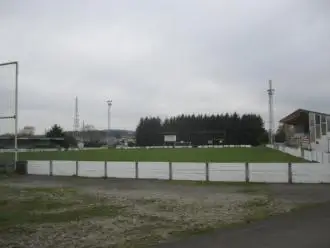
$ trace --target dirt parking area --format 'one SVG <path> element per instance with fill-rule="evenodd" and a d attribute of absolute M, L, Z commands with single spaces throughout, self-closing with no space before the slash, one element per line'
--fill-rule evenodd
<path fill-rule="evenodd" d="M 0 178 L 0 247 L 135 247 L 141 247 L 154 246 L 160 243 L 175 241 L 189 235 L 203 232 L 218 228 L 223 228 L 241 223 L 249 223 L 269 216 L 286 212 L 309 205 L 322 202 L 330 201 L 330 185 L 292 185 L 236 184 L 165 181 L 149 180 L 117 179 L 93 179 L 69 177 L 23 176 L 21 177 Z"/>

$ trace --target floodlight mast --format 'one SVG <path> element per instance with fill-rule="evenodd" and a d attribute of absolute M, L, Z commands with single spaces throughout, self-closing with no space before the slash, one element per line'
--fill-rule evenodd
<path fill-rule="evenodd" d="M 14 168 L 16 171 L 16 166 L 18 159 L 18 141 L 17 137 L 18 129 L 18 82 L 19 68 L 18 61 L 12 61 L 14 62 L 10 62 L 2 63 L 1 62 L 0 67 L 2 66 L 15 65 L 15 106 L 14 115 L 12 116 L 7 116 L 0 118 L 1 119 L 14 119 L 15 121 L 15 128 L 14 145 L 15 149 L 14 156 Z"/>
<path fill-rule="evenodd" d="M 110 143 L 110 129 L 111 125 L 110 127 L 111 122 L 110 124 L 111 120 L 111 114 L 112 100 L 107 100 L 106 103 L 107 101 L 108 109 L 108 121 L 107 130 L 108 128 L 107 137 L 107 145 L 109 149 Z"/>

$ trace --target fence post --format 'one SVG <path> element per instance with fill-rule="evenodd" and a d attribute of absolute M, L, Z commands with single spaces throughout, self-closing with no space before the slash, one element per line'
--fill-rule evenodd
<path fill-rule="evenodd" d="M 135 179 L 138 179 L 139 177 L 138 165 L 138 161 L 136 161 L 135 164 Z"/>
<path fill-rule="evenodd" d="M 172 180 L 173 179 L 173 175 L 172 162 L 169 162 L 169 180 Z"/>
<path fill-rule="evenodd" d="M 206 177 L 207 178 L 205 178 L 208 183 L 209 179 L 209 164 L 207 161 L 205 164 L 205 171 L 206 175 L 205 173 Z"/>
<path fill-rule="evenodd" d="M 80 175 L 79 174 L 79 161 L 76 161 L 76 176 Z"/>
<path fill-rule="evenodd" d="M 50 176 L 53 176 L 53 162 L 51 159 L 49 162 L 49 166 Z"/>
<path fill-rule="evenodd" d="M 293 180 L 292 182 L 292 164 L 290 161 L 288 164 L 288 183 L 292 184 Z"/>
<path fill-rule="evenodd" d="M 105 161 L 104 164 L 104 177 L 107 178 L 108 177 L 107 172 L 107 161 Z"/>
<path fill-rule="evenodd" d="M 250 175 L 249 164 L 247 161 L 245 164 L 245 182 L 248 183 L 250 182 Z"/>

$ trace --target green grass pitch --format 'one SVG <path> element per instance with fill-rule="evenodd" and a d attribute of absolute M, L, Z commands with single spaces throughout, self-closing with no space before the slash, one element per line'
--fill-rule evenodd
<path fill-rule="evenodd" d="M 302 158 L 298 158 L 275 150 L 263 147 L 257 147 L 255 148 L 199 148 L 193 148 L 187 149 L 183 148 L 179 149 L 129 149 L 125 150 L 115 149 L 105 149 L 93 150 L 71 151 L 37 152 L 24 152 L 19 154 L 19 160 L 46 160 L 97 161 L 147 161 L 160 162 L 164 161 L 179 162 L 261 162 L 276 162 L 280 163 L 287 162 L 305 162 Z M 0 154 L 0 159 L 8 158 L 13 155 L 8 153 Z"/>

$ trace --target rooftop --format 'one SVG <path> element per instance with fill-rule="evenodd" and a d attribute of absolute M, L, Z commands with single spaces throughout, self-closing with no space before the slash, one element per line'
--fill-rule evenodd
<path fill-rule="evenodd" d="M 309 113 L 312 113 L 322 115 L 330 116 L 330 114 L 328 114 L 320 112 L 303 109 L 298 109 L 281 119 L 280 122 L 281 123 L 289 124 L 294 125 L 298 123 L 305 122 L 307 121 L 308 123 L 308 117 Z"/>

